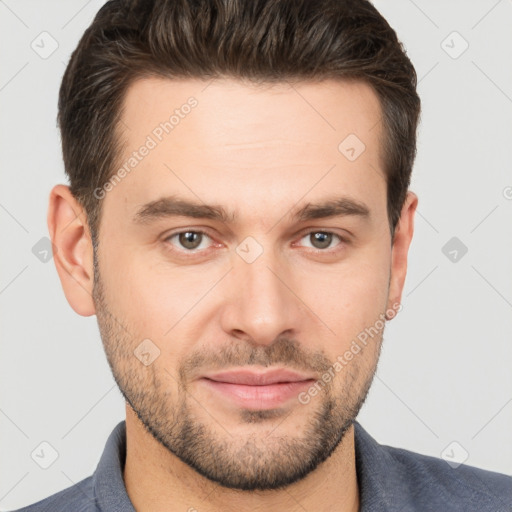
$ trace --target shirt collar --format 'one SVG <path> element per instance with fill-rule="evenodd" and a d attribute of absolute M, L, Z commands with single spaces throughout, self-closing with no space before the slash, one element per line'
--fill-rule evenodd
<path fill-rule="evenodd" d="M 409 494 L 407 473 L 385 447 L 381 445 L 363 428 L 359 422 L 354 421 L 355 432 L 354 430 L 356 467 L 359 490 L 360 505 L 359 512 L 393 512 L 404 511 L 408 503 L 407 498 Z"/>
<path fill-rule="evenodd" d="M 103 453 L 96 469 L 93 475 L 93 486 L 97 505 L 102 512 L 122 511 L 123 512 L 136 512 L 128 496 L 123 478 L 124 467 L 126 458 L 126 423 L 123 419 L 114 429 L 108 438 Z"/>

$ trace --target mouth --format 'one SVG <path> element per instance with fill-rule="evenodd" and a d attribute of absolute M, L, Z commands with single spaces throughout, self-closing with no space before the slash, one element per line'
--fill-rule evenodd
<path fill-rule="evenodd" d="M 253 410 L 264 410 L 278 407 L 297 397 L 300 392 L 314 383 L 316 379 L 313 375 L 302 374 L 288 369 L 274 369 L 261 372 L 244 369 L 238 369 L 204 375 L 200 380 L 215 396 L 223 400 L 227 400 L 240 407 Z"/>

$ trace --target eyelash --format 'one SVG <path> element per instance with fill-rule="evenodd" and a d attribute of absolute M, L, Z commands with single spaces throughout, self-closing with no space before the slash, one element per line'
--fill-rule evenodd
<path fill-rule="evenodd" d="M 300 240 L 312 234 L 317 233 L 329 234 L 337 237 L 341 244 L 348 243 L 348 240 L 335 232 L 324 230 L 315 229 L 301 234 Z M 213 238 L 206 232 L 202 230 L 192 229 L 186 229 L 171 234 L 164 239 L 164 242 L 167 242 L 173 238 L 185 233 L 193 233 L 205 236 L 213 240 Z M 181 250 L 172 248 L 170 242 L 166 246 L 166 250 L 176 253 L 186 254 L 188 256 L 194 256 L 192 255 L 203 253 L 210 249 L 197 249 L 189 250 L 185 249 Z M 309 251 L 318 254 L 331 254 L 339 249 L 334 248 L 320 249 L 308 248 Z"/>

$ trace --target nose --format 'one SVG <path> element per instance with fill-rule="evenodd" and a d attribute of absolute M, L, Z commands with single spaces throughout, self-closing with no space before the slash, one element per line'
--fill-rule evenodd
<path fill-rule="evenodd" d="M 305 316 L 300 300 L 294 292 L 292 275 L 289 268 L 284 265 L 269 251 L 265 251 L 256 261 L 249 263 L 240 258 L 235 253 L 233 268 L 229 276 L 229 283 L 225 283 L 226 294 L 221 315 L 222 329 L 231 336 L 248 341 L 255 345 L 270 345 L 280 336 L 294 336 L 300 328 L 300 324 Z"/>

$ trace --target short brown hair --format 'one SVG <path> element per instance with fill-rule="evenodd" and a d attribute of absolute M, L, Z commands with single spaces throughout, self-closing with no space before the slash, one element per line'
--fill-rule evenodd
<path fill-rule="evenodd" d="M 92 192 L 109 180 L 114 173 L 122 145 L 117 129 L 123 101 L 128 86 L 138 78 L 154 76 L 204 79 L 230 77 L 261 83 L 291 80 L 356 79 L 371 85 L 379 98 L 383 114 L 383 164 L 387 182 L 387 207 L 390 229 L 394 233 L 407 192 L 416 151 L 416 131 L 420 113 L 420 100 L 416 92 L 417 78 L 415 70 L 395 32 L 370 2 L 362 0 L 110 0 L 100 10 L 82 37 L 69 62 L 60 87 L 58 121 L 61 133 L 65 171 L 69 178 L 71 192 L 84 208 L 95 248 L 101 215 L 101 200 Z"/>

